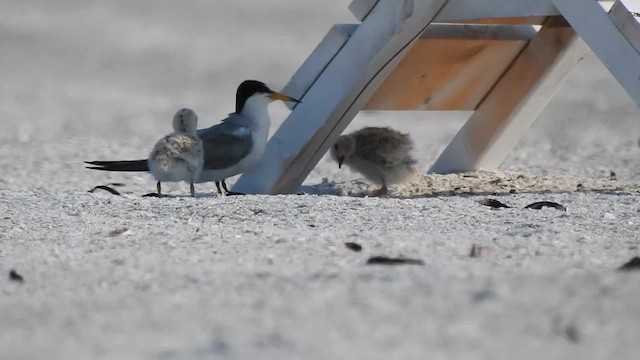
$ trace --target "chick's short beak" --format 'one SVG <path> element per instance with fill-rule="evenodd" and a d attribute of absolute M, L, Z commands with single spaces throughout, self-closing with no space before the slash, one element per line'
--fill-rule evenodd
<path fill-rule="evenodd" d="M 288 101 L 297 103 L 301 103 L 301 101 L 286 95 L 277 92 L 273 92 L 268 95 L 270 99 L 275 100 Z"/>
<path fill-rule="evenodd" d="M 338 160 L 339 169 L 340 169 L 345 159 L 344 157 L 339 157 Z"/>

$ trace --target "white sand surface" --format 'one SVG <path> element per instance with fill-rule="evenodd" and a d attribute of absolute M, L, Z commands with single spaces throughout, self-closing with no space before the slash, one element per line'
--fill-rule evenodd
<path fill-rule="evenodd" d="M 500 170 L 454 175 L 426 175 L 427 170 L 469 114 L 465 113 L 361 113 L 346 131 L 369 125 L 389 125 L 413 135 L 421 175 L 411 184 L 392 187 L 390 198 L 369 198 L 373 186 L 325 157 L 302 186 L 299 195 L 218 197 L 213 184 L 198 184 L 196 198 L 188 198 L 188 185 L 166 185 L 173 197 L 162 199 L 140 197 L 156 188 L 150 175 L 95 172 L 83 169 L 83 160 L 144 158 L 158 138 L 170 131 L 171 116 L 181 106 L 195 109 L 204 128 L 232 112 L 236 85 L 253 77 L 279 90 L 333 23 L 352 22 L 346 1 L 92 1 L 5 1 L 0 5 L 0 142 L 0 359 L 636 359 L 640 350 L 640 272 L 621 272 L 616 268 L 640 253 L 640 111 L 592 53 L 586 56 Z M 371 256 L 404 257 L 424 261 L 424 265 L 366 265 Z M 289 112 L 282 103 L 270 107 L 274 130 Z M 122 182 L 120 197 L 101 190 L 88 194 L 95 185 Z M 555 201 L 568 210 L 523 208 L 536 201 Z M 478 203 L 489 197 L 512 207 L 496 210 Z M 24 284 L 8 279 L 11 268 L 24 277 Z M 481 257 L 469 257 L 472 245 L 482 246 Z M 345 241 L 362 245 L 360 253 L 348 249 Z"/>

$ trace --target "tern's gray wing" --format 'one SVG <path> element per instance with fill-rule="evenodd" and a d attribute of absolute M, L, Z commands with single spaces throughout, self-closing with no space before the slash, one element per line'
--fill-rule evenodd
<path fill-rule="evenodd" d="M 203 169 L 212 170 L 222 169 L 230 167 L 236 164 L 249 154 L 253 145 L 251 130 L 247 127 L 232 121 L 226 121 L 209 128 L 198 130 L 197 135 L 203 140 L 204 158 L 204 162 Z"/>

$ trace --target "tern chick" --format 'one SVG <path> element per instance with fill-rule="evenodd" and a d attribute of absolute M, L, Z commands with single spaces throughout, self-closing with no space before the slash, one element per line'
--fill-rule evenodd
<path fill-rule="evenodd" d="M 367 127 L 349 134 L 340 136 L 330 151 L 332 157 L 338 164 L 339 168 L 344 164 L 348 166 L 353 170 L 360 173 L 369 180 L 382 186 L 374 192 L 374 196 L 382 196 L 388 193 L 387 185 L 401 183 L 410 179 L 416 172 L 415 167 L 416 161 L 410 154 L 413 148 L 413 143 L 410 136 L 387 127 Z"/>
<path fill-rule="evenodd" d="M 158 196 L 161 196 L 161 182 L 175 182 L 184 181 L 189 183 L 191 196 L 195 196 L 194 182 L 196 182 L 201 173 L 204 161 L 203 146 L 202 140 L 196 134 L 198 117 L 191 109 L 183 108 L 174 115 L 173 122 L 173 126 L 174 132 L 159 140 L 155 145 L 148 159 L 148 167 L 151 174 L 157 181 L 157 188 Z"/>

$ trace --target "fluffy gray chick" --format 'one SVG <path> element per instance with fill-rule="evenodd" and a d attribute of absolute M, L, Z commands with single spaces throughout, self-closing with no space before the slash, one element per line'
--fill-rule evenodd
<path fill-rule="evenodd" d="M 174 115 L 173 122 L 173 126 L 174 132 L 164 137 L 157 142 L 149 156 L 148 161 L 149 170 L 152 175 L 157 181 L 157 188 L 158 196 L 161 196 L 161 182 L 175 182 L 184 181 L 189 183 L 191 196 L 195 196 L 194 182 L 197 180 L 202 170 L 204 160 L 202 140 L 196 135 L 198 117 L 192 109 L 185 108 L 180 110 Z"/>
<path fill-rule="evenodd" d="M 416 174 L 415 166 L 416 161 L 410 154 L 413 148 L 413 143 L 409 135 L 387 127 L 367 127 L 349 134 L 340 136 L 330 151 L 332 158 L 337 162 L 340 168 L 343 164 L 360 173 L 366 178 L 374 183 L 381 185 L 381 188 L 374 192 L 374 196 L 382 196 L 388 193 L 388 185 L 400 183 L 408 180 Z"/>

